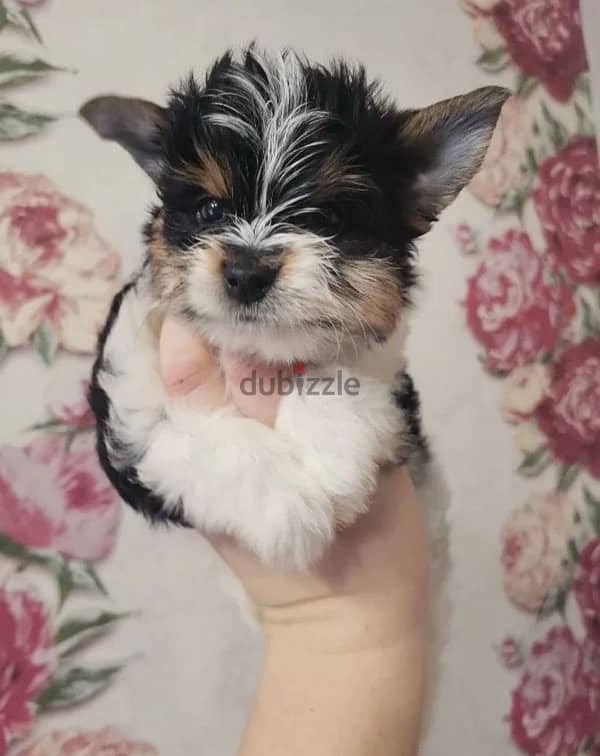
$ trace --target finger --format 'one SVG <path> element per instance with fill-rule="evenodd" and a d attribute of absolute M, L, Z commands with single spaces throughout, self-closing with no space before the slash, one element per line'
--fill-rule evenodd
<path fill-rule="evenodd" d="M 167 316 L 163 324 L 159 341 L 159 369 L 164 388 L 169 396 L 184 398 L 193 406 L 215 408 L 223 405 L 225 401 L 225 382 L 213 350 L 184 322 L 172 316 Z"/>
<path fill-rule="evenodd" d="M 227 397 L 231 399 L 241 413 L 246 416 L 253 418 L 269 426 L 273 426 L 276 419 L 281 393 L 282 380 L 291 376 L 291 368 L 244 361 L 234 355 L 222 354 L 221 363 L 225 376 Z"/>

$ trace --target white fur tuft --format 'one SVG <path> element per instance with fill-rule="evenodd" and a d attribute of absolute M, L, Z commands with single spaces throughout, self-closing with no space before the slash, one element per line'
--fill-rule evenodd
<path fill-rule="evenodd" d="M 157 339 L 152 327 L 153 302 L 142 279 L 127 293 L 104 349 L 104 365 L 98 379 L 111 400 L 108 435 L 118 439 L 119 445 L 108 451 L 115 467 L 134 466 L 140 482 L 162 497 L 168 509 L 182 506 L 184 517 L 201 530 L 231 534 L 266 562 L 299 569 L 314 563 L 333 540 L 336 522 L 351 523 L 364 511 L 375 486 L 379 464 L 394 460 L 402 425 L 401 413 L 395 406 L 388 385 L 362 375 L 352 374 L 360 381 L 359 395 L 307 396 L 295 392 L 282 399 L 274 429 L 240 416 L 232 405 L 212 413 L 191 409 L 183 401 L 169 399 L 163 392 L 157 370 Z M 320 370 L 322 376 L 335 375 L 336 365 Z"/>

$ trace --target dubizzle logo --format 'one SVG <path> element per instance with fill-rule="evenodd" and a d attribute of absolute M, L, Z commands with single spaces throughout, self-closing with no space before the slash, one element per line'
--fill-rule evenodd
<path fill-rule="evenodd" d="M 360 389 L 360 380 L 353 376 L 344 376 L 343 371 L 339 368 L 333 376 L 307 376 L 304 362 L 295 362 L 292 367 L 292 375 L 278 371 L 275 376 L 258 376 L 255 370 L 240 382 L 240 392 L 246 396 L 267 395 L 287 396 L 296 391 L 299 395 L 314 396 L 339 396 L 343 395 L 358 396 Z"/>

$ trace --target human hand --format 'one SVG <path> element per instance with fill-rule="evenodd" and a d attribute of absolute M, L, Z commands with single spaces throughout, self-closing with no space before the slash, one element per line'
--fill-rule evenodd
<path fill-rule="evenodd" d="M 339 531 L 331 548 L 319 564 L 305 572 L 289 572 L 266 565 L 227 536 L 210 536 L 210 541 L 238 577 L 254 603 L 265 634 L 266 650 L 263 674 L 239 756 L 254 756 L 280 752 L 282 741 L 289 756 L 311 753 L 315 756 L 364 756 L 411 755 L 417 751 L 423 707 L 428 631 L 429 576 L 425 528 L 412 484 L 404 466 L 381 474 L 378 489 L 367 513 L 355 524 Z M 276 367 L 244 363 L 229 355 L 218 355 L 183 323 L 169 315 L 163 323 L 159 343 L 159 365 L 164 388 L 171 398 L 208 410 L 231 404 L 244 415 L 272 426 L 277 415 L 278 396 L 247 396 L 240 389 L 241 380 L 253 370 L 265 378 L 276 371 Z"/>
<path fill-rule="evenodd" d="M 300 617 L 314 605 L 337 604 L 365 616 L 387 618 L 386 622 L 361 624 L 358 617 L 348 623 L 343 619 L 344 633 L 338 627 L 334 634 L 339 641 L 359 644 L 372 642 L 371 634 L 401 633 L 409 626 L 422 627 L 426 619 L 428 599 L 428 572 L 426 538 L 417 500 L 406 468 L 402 467 L 381 474 L 378 491 L 365 516 L 353 526 L 339 531 L 335 543 L 323 560 L 308 572 L 288 572 L 265 565 L 227 536 L 211 536 L 210 540 L 241 581 L 258 609 L 266 628 L 279 623 L 289 623 L 292 615 Z M 172 397 L 196 407 L 213 409 L 232 403 L 242 414 L 272 426 L 275 421 L 279 399 L 276 395 L 246 395 L 240 390 L 241 381 L 253 370 L 266 379 L 279 368 L 241 362 L 231 355 L 218 355 L 184 323 L 170 316 L 163 323 L 160 338 L 160 372 L 166 392 Z"/>

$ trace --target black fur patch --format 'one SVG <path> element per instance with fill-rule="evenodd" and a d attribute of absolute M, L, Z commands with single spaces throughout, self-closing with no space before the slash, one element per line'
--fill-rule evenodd
<path fill-rule="evenodd" d="M 167 509 L 162 499 L 141 483 L 134 465 L 117 470 L 111 462 L 107 447 L 109 436 L 111 446 L 118 450 L 121 442 L 111 432 L 108 422 L 110 407 L 110 399 L 98 383 L 98 375 L 101 370 L 111 370 L 111 366 L 105 363 L 103 354 L 106 341 L 118 315 L 124 297 L 135 284 L 134 280 L 124 286 L 113 300 L 107 320 L 98 340 L 97 355 L 93 368 L 88 397 L 89 404 L 96 418 L 96 449 L 102 467 L 109 480 L 124 501 L 136 510 L 141 512 L 152 522 L 168 522 L 184 526 L 188 526 L 181 512 L 181 507 Z"/>
<path fill-rule="evenodd" d="M 393 396 L 396 404 L 403 412 L 410 438 L 410 444 L 414 451 L 415 463 L 424 464 L 430 461 L 431 455 L 427 438 L 423 433 L 421 415 L 421 405 L 419 396 L 411 377 L 408 373 L 404 372 L 397 376 L 393 392 Z"/>
<path fill-rule="evenodd" d="M 300 195 L 306 197 L 275 216 L 277 221 L 293 228 L 331 237 L 341 263 L 339 273 L 343 276 L 343 261 L 375 256 L 393 262 L 405 300 L 415 281 L 413 240 L 416 234 L 408 219 L 414 211 L 413 187 L 416 177 L 423 166 L 423 154 L 398 136 L 409 112 L 396 109 L 381 93 L 378 83 L 368 81 L 363 67 L 337 62 L 326 68 L 299 60 L 300 81 L 299 108 L 308 112 L 307 127 L 299 126 L 294 155 L 284 161 L 268 187 L 266 208 L 262 197 L 266 147 L 265 132 L 270 122 L 261 118 L 256 99 L 247 93 L 258 92 L 276 102 L 273 63 L 249 48 L 238 60 L 228 52 L 213 65 L 203 82 L 191 76 L 170 95 L 161 134 L 164 169 L 157 188 L 165 209 L 165 238 L 173 248 L 185 249 L 201 234 L 227 230 L 230 216 L 249 220 Z M 205 228 L 197 211 L 206 196 L 199 186 L 186 177 L 191 166 L 201 164 L 203 154 L 213 156 L 227 169 L 232 189 L 222 221 Z M 301 158 L 292 181 L 284 180 L 286 167 L 295 159 Z M 223 125 L 222 118 L 233 115 L 239 119 L 240 131 Z M 344 178 L 350 175 L 358 178 L 353 182 Z"/>

